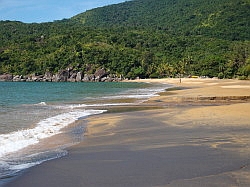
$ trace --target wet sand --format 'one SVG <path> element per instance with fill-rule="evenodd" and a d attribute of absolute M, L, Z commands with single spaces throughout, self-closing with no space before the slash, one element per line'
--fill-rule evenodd
<path fill-rule="evenodd" d="M 136 81 L 170 83 L 178 87 L 162 93 L 160 97 L 155 97 L 137 107 L 126 108 L 124 113 L 120 108 L 117 112 L 103 114 L 86 119 L 82 122 L 88 124 L 83 142 L 69 149 L 69 154 L 65 157 L 55 160 L 49 161 L 28 170 L 22 176 L 5 186 L 14 187 L 42 187 L 46 186 L 59 187 L 80 187 L 115 186 L 138 187 L 160 186 L 169 187 L 198 187 L 202 186 L 213 187 L 231 187 L 236 186 L 245 187 L 250 185 L 250 102 L 248 98 L 250 94 L 250 81 L 202 79 L 183 79 L 181 85 L 178 79 L 163 79 L 159 80 L 138 80 Z M 138 110 L 138 107 L 148 110 Z"/>

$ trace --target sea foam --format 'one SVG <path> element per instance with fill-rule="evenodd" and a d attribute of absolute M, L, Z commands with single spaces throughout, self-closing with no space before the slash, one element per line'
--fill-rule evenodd
<path fill-rule="evenodd" d="M 35 127 L 34 128 L 21 130 L 7 134 L 4 134 L 0 135 L 0 158 L 8 154 L 13 152 L 18 151 L 30 145 L 32 145 L 38 143 L 42 139 L 50 137 L 60 133 L 63 128 L 73 123 L 79 119 L 90 115 L 99 114 L 105 112 L 105 110 L 76 110 L 70 112 L 57 115 L 43 120 L 37 123 Z"/>

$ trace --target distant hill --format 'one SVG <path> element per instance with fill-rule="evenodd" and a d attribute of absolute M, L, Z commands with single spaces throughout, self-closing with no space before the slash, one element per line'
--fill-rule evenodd
<path fill-rule="evenodd" d="M 202 35 L 232 40 L 250 40 L 250 0 L 171 0 L 135 0 L 115 5 L 108 6 L 87 11 L 72 18 L 72 20 L 75 20 L 87 26 L 104 27 L 116 27 L 120 26 L 134 28 L 147 28 L 163 30 L 170 34 L 195 35 Z"/>
<path fill-rule="evenodd" d="M 35 73 L 40 74 L 47 72 L 55 72 L 70 67 L 84 73 L 92 73 L 99 68 L 103 68 L 112 73 L 130 78 L 141 77 L 161 77 L 182 75 L 218 76 L 222 78 L 230 78 L 235 77 L 246 78 L 250 77 L 250 23 L 250 0 L 245 0 L 134 0 L 90 10 L 71 18 L 47 23 L 35 24 L 29 24 L 13 21 L 0 21 L 0 74 L 6 73 L 27 75 Z"/>

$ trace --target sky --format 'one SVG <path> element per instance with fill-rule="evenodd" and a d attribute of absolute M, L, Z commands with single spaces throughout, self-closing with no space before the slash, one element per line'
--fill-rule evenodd
<path fill-rule="evenodd" d="M 0 0 L 0 20 L 4 20 L 19 21 L 26 23 L 33 23 L 50 22 L 56 20 L 60 20 L 65 18 L 69 18 L 78 14 L 94 8 L 100 7 L 112 4 L 115 4 L 127 1 L 125 0 L 68 0 Z"/>

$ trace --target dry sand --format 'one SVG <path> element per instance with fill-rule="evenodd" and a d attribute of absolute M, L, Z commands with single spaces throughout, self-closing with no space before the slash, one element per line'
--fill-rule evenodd
<path fill-rule="evenodd" d="M 88 118 L 87 131 L 83 142 L 74 147 L 70 148 L 68 156 L 42 164 L 29 170 L 16 180 L 6 186 L 13 187 L 31 187 L 36 186 L 67 187 L 72 186 L 76 187 L 109 186 L 144 187 L 154 186 L 175 187 L 235 187 L 245 187 L 250 186 L 250 103 L 250 81 L 206 79 L 183 79 L 181 85 L 178 79 L 158 79 L 156 80 L 136 80 L 147 82 L 170 83 L 179 87 L 161 94 L 161 96 L 152 98 L 140 106 L 158 106 L 162 109 L 134 111 L 119 113 L 109 113 Z"/>

